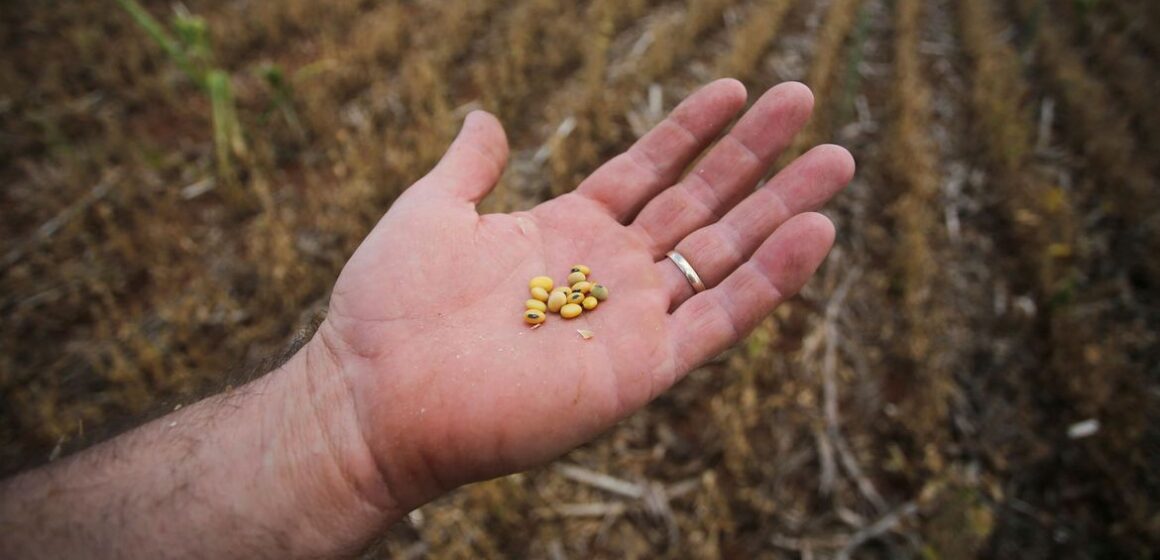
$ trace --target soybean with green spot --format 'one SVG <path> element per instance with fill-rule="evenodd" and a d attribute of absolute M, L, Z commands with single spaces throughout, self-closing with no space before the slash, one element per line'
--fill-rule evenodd
<path fill-rule="evenodd" d="M 590 294 L 598 300 L 603 301 L 607 299 L 609 295 L 609 291 L 604 285 L 600 284 L 595 284 L 591 286 Z"/>

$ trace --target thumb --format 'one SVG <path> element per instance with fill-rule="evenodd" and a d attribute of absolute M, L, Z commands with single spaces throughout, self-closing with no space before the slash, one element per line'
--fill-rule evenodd
<path fill-rule="evenodd" d="M 459 199 L 477 203 L 492 190 L 502 174 L 507 162 L 509 151 L 504 131 L 498 119 L 485 111 L 477 110 L 468 114 L 459 133 L 430 175 L 437 188 L 445 190 Z"/>

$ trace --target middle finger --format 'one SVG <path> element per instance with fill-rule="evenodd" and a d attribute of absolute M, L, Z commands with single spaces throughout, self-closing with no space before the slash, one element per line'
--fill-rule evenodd
<path fill-rule="evenodd" d="M 695 168 L 678 183 L 660 194 L 645 206 L 630 227 L 639 230 L 648 241 L 654 257 L 659 258 L 690 232 L 715 221 L 729 210 L 756 184 L 805 124 L 812 109 L 813 97 L 809 89 L 801 83 L 789 82 L 773 87 L 763 95 L 724 138 L 715 145 Z"/>

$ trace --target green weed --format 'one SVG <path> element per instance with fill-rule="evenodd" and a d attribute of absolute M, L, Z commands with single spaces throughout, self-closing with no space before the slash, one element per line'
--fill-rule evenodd
<path fill-rule="evenodd" d="M 210 97 L 212 111 L 213 133 L 217 170 L 220 177 L 232 182 L 235 177 L 233 158 L 245 156 L 246 151 L 244 137 L 237 116 L 229 73 L 213 65 L 212 50 L 208 35 L 208 27 L 204 19 L 183 9 L 177 10 L 172 21 L 172 34 L 135 0 L 115 0 L 144 31 L 160 46 L 183 73 Z"/>

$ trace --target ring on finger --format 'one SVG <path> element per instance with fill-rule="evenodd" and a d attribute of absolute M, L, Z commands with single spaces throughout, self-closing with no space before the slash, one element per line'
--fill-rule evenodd
<path fill-rule="evenodd" d="M 674 263 L 692 287 L 695 293 L 699 293 L 705 290 L 706 288 L 699 275 L 685 257 L 675 250 L 668 252 L 666 256 Z"/>

